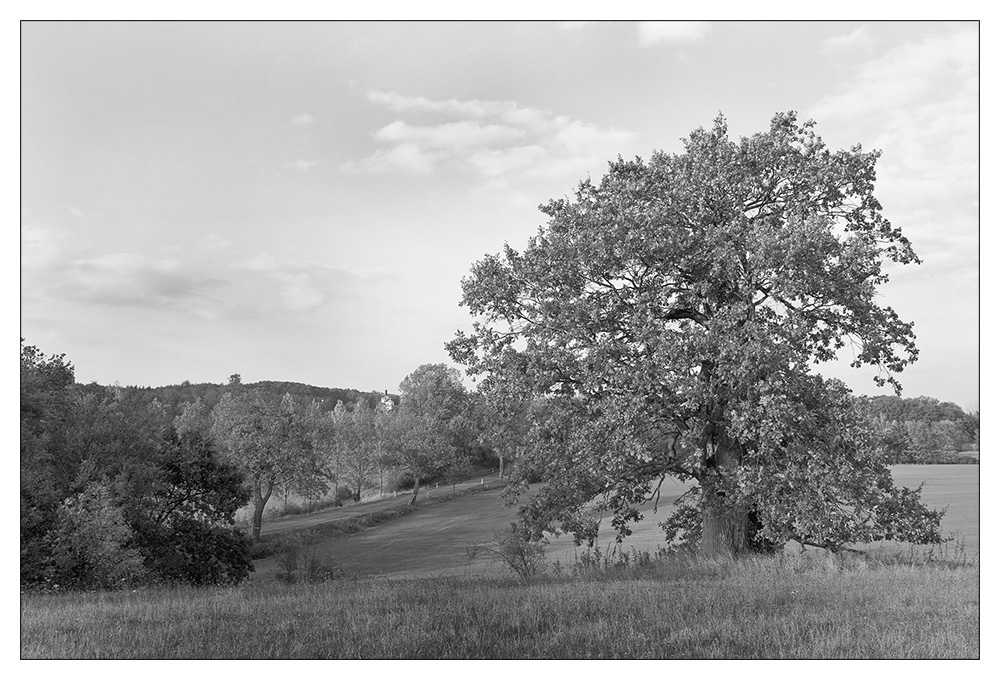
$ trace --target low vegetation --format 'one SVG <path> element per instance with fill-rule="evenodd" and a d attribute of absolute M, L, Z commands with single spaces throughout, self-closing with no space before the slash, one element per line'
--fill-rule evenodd
<path fill-rule="evenodd" d="M 404 580 L 370 579 L 288 584 L 276 581 L 234 588 L 163 588 L 135 591 L 21 596 L 21 653 L 23 658 L 472 658 L 477 659 L 560 658 L 975 658 L 979 656 L 979 566 L 975 564 L 912 557 L 875 561 L 854 556 L 811 552 L 740 560 L 658 559 L 646 555 L 608 562 L 597 557 L 526 580 L 517 577 Z"/>

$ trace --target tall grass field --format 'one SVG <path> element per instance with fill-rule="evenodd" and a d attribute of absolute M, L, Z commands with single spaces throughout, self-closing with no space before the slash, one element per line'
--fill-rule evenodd
<path fill-rule="evenodd" d="M 900 484 L 908 473 L 927 478 L 925 500 L 970 515 L 953 521 L 967 530 L 961 550 L 953 543 L 935 548 L 879 550 L 867 556 L 790 551 L 776 557 L 710 561 L 676 558 L 649 559 L 634 551 L 627 566 L 617 560 L 548 561 L 545 573 L 522 580 L 500 569 L 456 569 L 449 575 L 434 574 L 428 553 L 416 550 L 413 563 L 401 557 L 390 577 L 350 575 L 322 583 L 283 583 L 268 573 L 231 589 L 163 588 L 103 593 L 21 594 L 21 658 L 256 659 L 522 659 L 639 658 L 676 659 L 978 658 L 980 654 L 980 572 L 978 556 L 978 466 L 899 466 L 918 470 L 893 470 Z M 361 549 L 360 536 L 383 536 L 386 550 L 405 552 L 422 542 L 440 550 L 448 543 L 439 537 L 459 527 L 487 530 L 465 513 L 489 507 L 486 493 L 423 509 L 401 519 L 334 542 L 333 553 L 349 545 Z M 405 521 L 410 543 L 394 543 L 393 526 Z M 370 559 L 387 559 L 382 551 Z"/>

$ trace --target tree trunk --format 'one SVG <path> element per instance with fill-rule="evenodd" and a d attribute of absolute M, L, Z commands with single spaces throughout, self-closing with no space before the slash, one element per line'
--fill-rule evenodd
<path fill-rule="evenodd" d="M 745 507 L 735 506 L 720 494 L 716 480 L 710 478 L 702 480 L 703 497 L 702 508 L 702 536 L 699 551 L 701 555 L 710 557 L 721 556 L 734 557 L 748 552 L 748 513 Z"/>
<path fill-rule="evenodd" d="M 735 502 L 726 491 L 725 482 L 727 475 L 731 474 L 739 464 L 741 455 L 739 448 L 719 427 L 713 426 L 706 447 L 706 454 L 709 470 L 699 481 L 702 488 L 702 534 L 699 551 L 702 556 L 738 556 L 749 551 L 749 508 Z"/>
<path fill-rule="evenodd" d="M 415 506 L 419 489 L 420 483 L 420 478 L 415 476 L 415 481 L 414 486 L 413 493 L 408 505 Z"/>
<path fill-rule="evenodd" d="M 271 495 L 274 486 L 268 483 L 266 493 L 262 490 L 263 484 L 258 480 L 255 484 L 252 536 L 253 543 L 259 541 L 262 523 L 262 518 L 265 507 Z"/>
<path fill-rule="evenodd" d="M 501 453 L 499 456 L 499 472 L 498 479 L 501 480 L 503 479 L 503 471 L 504 457 Z"/>

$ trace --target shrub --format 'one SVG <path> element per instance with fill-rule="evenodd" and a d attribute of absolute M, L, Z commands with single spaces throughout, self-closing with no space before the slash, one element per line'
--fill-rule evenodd
<path fill-rule="evenodd" d="M 120 509 L 113 505 L 110 491 L 102 484 L 95 483 L 88 486 L 80 493 L 65 500 L 58 511 L 57 527 L 47 536 L 52 548 L 47 580 L 72 588 L 110 588 L 128 585 L 141 579 L 145 574 L 142 557 L 138 551 L 128 545 L 133 535 Z"/>
<path fill-rule="evenodd" d="M 196 585 L 233 585 L 247 578 L 253 570 L 250 538 L 243 532 L 234 528 L 210 525 L 191 519 L 177 519 L 164 532 L 164 539 L 149 548 L 146 563 L 162 580 L 187 582 Z"/>
<path fill-rule="evenodd" d="M 349 502 L 355 502 L 359 500 L 356 496 L 353 490 L 345 486 L 341 486 L 337 488 L 335 496 L 337 506 L 343 505 Z"/>
<path fill-rule="evenodd" d="M 294 583 L 301 580 L 311 583 L 323 582 L 339 578 L 344 574 L 339 565 L 322 557 L 318 546 L 323 536 L 317 532 L 305 532 L 283 535 L 272 542 L 275 557 L 282 571 L 278 574 L 277 578 L 288 583 Z"/>
<path fill-rule="evenodd" d="M 494 544 L 471 545 L 467 550 L 467 557 L 470 562 L 481 554 L 489 556 L 493 562 L 503 564 L 523 579 L 527 580 L 546 571 L 547 565 L 544 554 L 544 546 L 548 543 L 547 539 L 532 540 L 529 533 L 517 524 L 512 522 L 509 532 L 494 532 Z"/>

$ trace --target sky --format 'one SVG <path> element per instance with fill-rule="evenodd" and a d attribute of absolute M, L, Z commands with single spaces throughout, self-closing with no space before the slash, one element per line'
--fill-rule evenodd
<path fill-rule="evenodd" d="M 65 353 L 81 382 L 157 386 L 188 381 L 221 383 L 237 372 L 245 382 L 272 380 L 391 392 L 421 363 L 451 363 L 443 344 L 472 324 L 459 287 L 474 262 L 508 244 L 519 250 L 545 221 L 537 206 L 570 193 L 583 178 L 599 179 L 613 158 L 683 151 L 681 139 L 723 113 L 733 138 L 766 130 L 775 112 L 792 110 L 817 122 L 816 130 L 831 148 L 881 149 L 876 194 L 887 218 L 911 240 L 923 264 L 893 269 L 879 300 L 913 323 L 921 358 L 901 375 L 905 396 L 931 396 L 969 409 L 979 407 L 979 25 L 974 22 L 210 22 L 22 22 L 20 26 L 20 336 L 46 353 Z M 873 369 L 848 369 L 845 363 L 820 368 L 865 395 L 890 393 L 872 383 Z"/>

